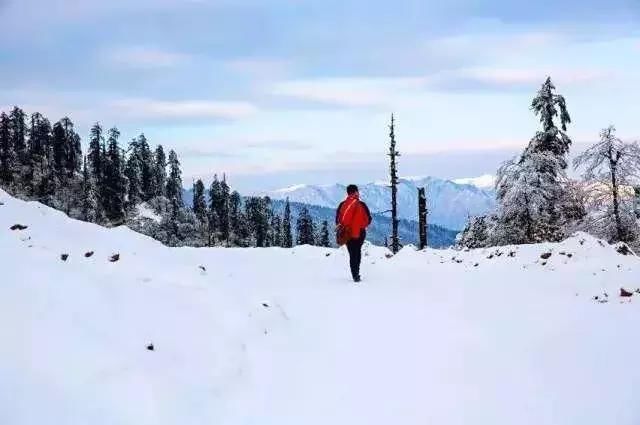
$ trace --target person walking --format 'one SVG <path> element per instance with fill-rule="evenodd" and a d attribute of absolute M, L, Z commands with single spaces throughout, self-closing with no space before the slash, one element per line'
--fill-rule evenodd
<path fill-rule="evenodd" d="M 354 282 L 360 282 L 361 249 L 366 238 L 366 228 L 372 223 L 372 218 L 368 206 L 360 199 L 357 185 L 352 184 L 347 187 L 347 196 L 345 200 L 340 203 L 336 211 L 336 234 L 339 245 L 346 244 L 349 253 L 350 261 L 350 269 Z"/>

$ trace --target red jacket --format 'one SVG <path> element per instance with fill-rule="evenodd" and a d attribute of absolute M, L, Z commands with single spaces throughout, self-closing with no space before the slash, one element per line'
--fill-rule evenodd
<path fill-rule="evenodd" d="M 336 224 L 340 224 L 350 229 L 351 237 L 353 239 L 359 238 L 364 230 L 368 227 L 372 220 L 370 212 L 366 204 L 358 199 L 360 198 L 356 193 L 348 196 L 344 201 L 340 203 L 336 212 Z"/>

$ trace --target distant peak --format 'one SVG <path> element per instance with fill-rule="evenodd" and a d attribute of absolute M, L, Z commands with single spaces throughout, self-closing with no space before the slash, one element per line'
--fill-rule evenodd
<path fill-rule="evenodd" d="M 293 185 L 288 187 L 279 189 L 274 192 L 278 193 L 286 193 L 293 192 L 300 189 L 306 188 L 308 186 L 305 184 L 296 184 L 298 185 Z"/>
<path fill-rule="evenodd" d="M 461 184 L 471 185 L 483 189 L 489 189 L 494 187 L 495 183 L 495 176 L 490 174 L 486 174 L 478 177 L 465 178 L 461 178 L 452 180 L 454 183 Z"/>

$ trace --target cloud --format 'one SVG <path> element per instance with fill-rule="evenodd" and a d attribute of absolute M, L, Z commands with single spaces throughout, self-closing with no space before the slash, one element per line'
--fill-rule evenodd
<path fill-rule="evenodd" d="M 239 101 L 211 101 L 197 100 L 167 101 L 139 98 L 131 98 L 117 100 L 110 103 L 111 108 L 120 113 L 129 116 L 144 118 L 203 118 L 226 119 L 238 119 L 253 115 L 258 111 L 257 107 L 250 103 Z"/>
<path fill-rule="evenodd" d="M 337 78 L 283 81 L 275 84 L 269 89 L 270 94 L 331 105 L 349 107 L 370 107 L 381 106 L 389 104 L 389 96 L 395 92 L 420 89 L 427 82 L 427 78 Z"/>
<path fill-rule="evenodd" d="M 288 60 L 261 58 L 240 58 L 227 61 L 224 66 L 234 72 L 241 73 L 253 78 L 266 78 L 285 75 L 288 74 L 292 66 L 292 62 Z"/>
<path fill-rule="evenodd" d="M 106 57 L 109 63 L 121 66 L 136 68 L 161 68 L 174 67 L 188 62 L 191 58 L 190 56 L 182 53 L 173 52 L 157 48 L 140 46 L 131 46 L 129 47 L 121 47 L 113 49 L 107 52 Z"/>

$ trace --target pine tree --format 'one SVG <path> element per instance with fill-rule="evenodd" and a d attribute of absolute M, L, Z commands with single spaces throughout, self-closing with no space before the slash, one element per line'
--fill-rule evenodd
<path fill-rule="evenodd" d="M 120 133 L 116 127 L 109 130 L 107 145 L 107 149 L 105 161 L 104 180 L 103 184 L 104 188 L 105 210 L 108 219 L 114 224 L 120 224 L 124 220 L 125 196 L 126 189 L 125 186 L 125 179 L 123 173 L 123 159 L 121 150 L 119 146 L 119 140 Z"/>
<path fill-rule="evenodd" d="M 314 234 L 315 232 L 313 220 L 309 212 L 307 207 L 305 206 L 300 213 L 296 222 L 297 240 L 297 245 L 314 245 L 315 243 Z"/>
<path fill-rule="evenodd" d="M 85 156 L 83 161 L 82 178 L 82 219 L 89 222 L 98 222 L 98 206 L 95 185 L 89 169 L 87 157 Z"/>
<path fill-rule="evenodd" d="M 13 170 L 14 150 L 11 142 L 10 119 L 3 111 L 0 115 L 0 182 L 7 183 L 11 182 L 13 178 Z"/>
<path fill-rule="evenodd" d="M 205 195 L 205 188 L 202 180 L 198 179 L 193 186 L 193 211 L 197 218 L 202 221 L 205 221 L 207 214 L 207 205 Z"/>
<path fill-rule="evenodd" d="M 131 210 L 143 200 L 143 194 L 141 178 L 142 172 L 142 166 L 139 149 L 138 141 L 134 138 L 129 145 L 129 153 L 125 167 L 125 175 L 127 179 L 127 208 Z"/>
<path fill-rule="evenodd" d="M 242 245 L 241 240 L 241 226 L 245 223 L 242 223 L 243 217 L 241 217 L 242 213 L 241 206 L 242 208 L 242 202 L 240 194 L 236 191 L 233 191 L 229 198 L 229 217 L 230 231 L 235 237 L 234 244 Z"/>
<path fill-rule="evenodd" d="M 177 154 L 172 150 L 170 150 L 168 163 L 169 169 L 169 173 L 166 185 L 166 197 L 179 207 L 183 207 L 182 192 L 182 182 L 180 164 Z"/>
<path fill-rule="evenodd" d="M 142 134 L 138 137 L 137 144 L 140 167 L 140 178 L 142 198 L 145 202 L 155 196 L 154 166 L 153 156 L 146 138 L 144 134 Z"/>
<path fill-rule="evenodd" d="M 19 163 L 25 163 L 27 159 L 26 139 L 27 135 L 26 116 L 23 110 L 16 106 L 12 110 L 9 117 L 10 121 L 10 125 L 11 143 L 15 157 L 15 160 Z"/>
<path fill-rule="evenodd" d="M 91 175 L 98 184 L 101 184 L 103 176 L 104 162 L 104 147 L 103 149 L 104 142 L 103 129 L 99 123 L 95 123 L 90 130 L 90 135 L 89 148 L 87 156 L 88 163 Z"/>
<path fill-rule="evenodd" d="M 271 239 L 272 241 L 272 245 L 277 247 L 281 247 L 283 243 L 282 238 L 283 234 L 282 233 L 282 221 L 279 215 L 273 214 L 271 221 L 271 225 L 272 235 Z"/>
<path fill-rule="evenodd" d="M 563 237 L 563 228 L 569 218 L 570 213 L 564 208 L 571 203 L 567 201 L 567 179 L 565 171 L 567 165 L 565 156 L 568 152 L 571 140 L 564 132 L 567 124 L 571 122 L 564 97 L 556 94 L 551 79 L 547 78 L 533 100 L 531 108 L 540 118 L 542 125 L 542 131 L 538 131 L 520 157 L 503 165 L 498 172 L 496 191 L 499 208 L 497 225 L 492 235 L 495 244 L 524 243 L 532 243 L 542 241 L 557 241 Z M 559 117 L 560 129 L 556 126 L 555 119 Z"/>
<path fill-rule="evenodd" d="M 28 153 L 29 175 L 27 179 L 31 190 L 31 194 L 40 199 L 49 195 L 47 188 L 48 182 L 46 181 L 49 177 L 49 160 L 51 145 L 51 136 L 52 129 L 49 120 L 37 112 L 31 115 L 29 135 Z"/>
<path fill-rule="evenodd" d="M 153 176 L 154 196 L 165 196 L 166 192 L 166 157 L 162 145 L 158 145 L 153 156 L 153 167 L 152 172 Z"/>
<path fill-rule="evenodd" d="M 53 125 L 52 140 L 53 165 L 58 178 L 63 178 L 66 174 L 66 163 L 67 155 L 66 136 L 64 128 L 61 122 L 59 121 Z"/>
<path fill-rule="evenodd" d="M 293 239 L 291 223 L 291 212 L 290 205 L 288 197 L 286 200 L 283 219 L 282 222 L 282 234 L 283 232 L 282 241 L 282 247 L 289 248 L 293 247 Z"/>
<path fill-rule="evenodd" d="M 82 158 L 81 143 L 79 135 L 75 132 L 73 123 L 68 117 L 64 117 L 60 122 L 64 131 L 64 151 L 65 153 L 64 168 L 68 177 L 72 177 L 75 173 L 80 171 L 82 163 Z"/>
<path fill-rule="evenodd" d="M 230 213 L 229 209 L 230 205 L 230 189 L 226 181 L 226 176 L 224 176 L 220 184 L 220 198 L 218 215 L 220 232 L 221 234 L 221 239 L 225 241 L 229 245 L 230 235 Z"/>
<path fill-rule="evenodd" d="M 319 246 L 325 247 L 329 247 L 331 246 L 329 233 L 328 221 L 324 220 L 321 227 L 320 232 L 318 239 L 318 242 Z"/>
<path fill-rule="evenodd" d="M 396 158 L 401 155 L 396 149 L 396 145 L 394 127 L 394 117 L 392 113 L 391 117 L 389 154 L 390 160 L 390 177 L 391 199 L 391 213 L 392 215 L 391 220 L 392 224 L 391 245 L 391 250 L 394 254 L 398 252 L 400 247 L 399 245 L 398 228 L 399 221 L 397 215 L 397 190 L 398 180 Z"/>

